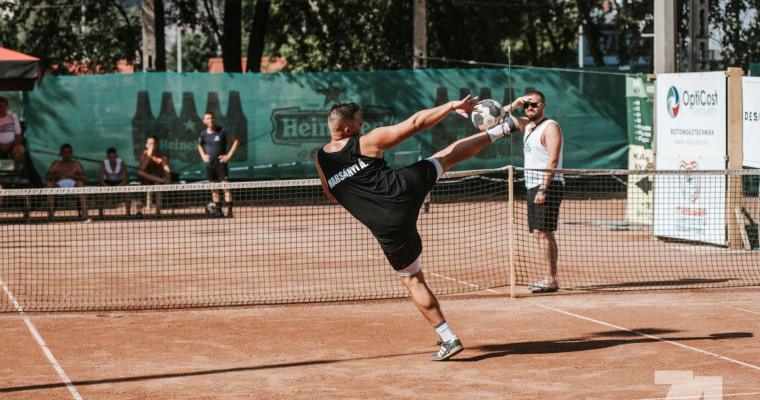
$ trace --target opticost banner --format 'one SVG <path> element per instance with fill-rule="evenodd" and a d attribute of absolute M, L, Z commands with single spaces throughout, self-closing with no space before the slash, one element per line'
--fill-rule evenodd
<path fill-rule="evenodd" d="M 743 165 L 755 168 L 760 168 L 760 128 L 760 77 L 742 77 L 743 124 Z"/>
<path fill-rule="evenodd" d="M 706 72 L 708 73 L 658 74 L 656 82 L 656 170 L 683 170 L 687 174 L 660 175 L 655 178 L 654 235 L 722 245 L 726 245 L 725 222 L 725 176 L 699 175 L 698 170 L 724 170 L 726 166 L 725 156 L 727 149 L 726 108 L 726 78 L 724 72 Z"/>

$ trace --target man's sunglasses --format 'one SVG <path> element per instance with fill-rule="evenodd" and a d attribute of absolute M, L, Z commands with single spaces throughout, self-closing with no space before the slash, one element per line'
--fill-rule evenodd
<path fill-rule="evenodd" d="M 537 108 L 538 106 L 542 104 L 542 103 L 537 102 L 529 103 L 531 102 L 527 102 L 523 104 L 523 106 L 526 110 L 527 109 L 531 107 L 533 108 Z"/>

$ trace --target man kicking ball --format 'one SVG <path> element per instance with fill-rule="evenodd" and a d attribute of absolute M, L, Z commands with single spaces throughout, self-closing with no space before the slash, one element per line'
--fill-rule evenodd
<path fill-rule="evenodd" d="M 331 141 L 319 150 L 315 161 L 324 192 L 330 199 L 337 201 L 375 236 L 388 260 L 411 295 L 414 303 L 440 336 L 439 351 L 429 357 L 434 361 L 446 360 L 463 350 L 461 342 L 446 323 L 436 298 L 425 282 L 420 261 L 422 242 L 416 227 L 419 210 L 435 182 L 452 166 L 475 155 L 492 141 L 516 130 L 515 120 L 509 114 L 503 123 L 485 131 L 459 140 L 429 158 L 398 170 L 388 167 L 382 153 L 439 122 L 453 111 L 466 118 L 479 102 L 468 96 L 462 100 L 449 102 L 434 108 L 419 111 L 406 120 L 396 125 L 376 128 L 362 136 L 363 121 L 359 112 L 360 108 L 356 103 L 336 104 L 331 108 L 328 118 Z"/>

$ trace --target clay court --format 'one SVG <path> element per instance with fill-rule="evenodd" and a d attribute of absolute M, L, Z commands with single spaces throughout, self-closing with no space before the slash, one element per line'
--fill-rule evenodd
<path fill-rule="evenodd" d="M 559 233 L 561 291 L 544 295 L 530 294 L 525 286 L 542 277 L 534 242 L 525 228 L 524 204 L 516 203 L 514 238 L 510 242 L 503 181 L 485 179 L 499 189 L 474 202 L 434 201 L 418 223 L 424 240 L 423 266 L 431 287 L 439 294 L 445 316 L 466 349 L 447 362 L 430 362 L 427 356 L 437 351 L 435 332 L 415 308 L 369 233 L 338 206 L 306 200 L 302 191 L 292 200 L 279 196 L 264 206 L 257 197 L 239 191 L 233 218 L 212 218 L 202 213 L 202 205 L 177 207 L 160 216 L 126 217 L 119 204 L 91 222 L 78 220 L 73 209 L 50 221 L 38 210 L 25 220 L 21 212 L 7 214 L 0 227 L 11 239 L 0 244 L 0 255 L 13 261 L 3 267 L 0 327 L 6 347 L 0 355 L 0 399 L 205 399 L 228 398 L 294 399 L 456 398 L 469 399 L 668 399 L 760 399 L 760 365 L 757 251 L 678 241 L 656 240 L 646 228 L 625 223 L 625 198 L 568 198 L 563 204 Z M 205 237 L 218 237 L 221 244 L 210 260 L 203 245 Z M 511 297 L 510 244 L 514 242 L 516 297 Z M 332 242 L 351 243 L 350 251 L 330 252 Z"/>
<path fill-rule="evenodd" d="M 562 293 L 536 296 L 525 293 L 513 300 L 506 295 L 508 288 L 498 288 L 466 295 L 442 296 L 443 311 L 465 345 L 465 351 L 446 362 L 430 362 L 426 356 L 436 351 L 434 333 L 408 299 L 170 311 L 0 315 L 5 348 L 0 354 L 0 397 L 5 399 L 136 398 L 179 399 L 254 398 L 270 399 L 469 398 L 492 399 L 668 399 L 671 385 L 655 383 L 656 371 L 680 371 L 694 373 L 690 392 L 678 399 L 697 399 L 713 390 L 699 386 L 700 377 L 720 377 L 723 399 L 760 399 L 760 365 L 758 288 L 630 293 Z"/>

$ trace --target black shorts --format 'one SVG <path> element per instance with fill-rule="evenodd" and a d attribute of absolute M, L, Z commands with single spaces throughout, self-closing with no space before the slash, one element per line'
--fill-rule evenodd
<path fill-rule="evenodd" d="M 546 201 L 542 204 L 535 204 L 535 197 L 538 191 L 539 186 L 529 189 L 526 196 L 527 204 L 529 231 L 532 232 L 535 230 L 546 231 L 556 231 L 560 205 L 564 195 L 564 184 L 559 181 L 552 181 L 546 191 Z"/>
<path fill-rule="evenodd" d="M 420 211 L 427 195 L 437 181 L 437 170 L 434 164 L 427 160 L 421 160 L 405 168 L 398 170 L 398 177 L 404 187 L 403 195 L 396 197 L 398 203 L 394 205 L 392 215 L 379 226 L 384 226 L 383 232 L 371 229 L 374 235 L 380 244 L 385 255 L 394 270 L 401 270 L 412 264 L 420 255 L 422 251 L 422 241 L 416 226 Z"/>
<path fill-rule="evenodd" d="M 206 166 L 206 178 L 210 181 L 215 182 L 228 181 L 228 167 L 226 163 L 224 165 L 216 167 L 212 167 Z"/>

